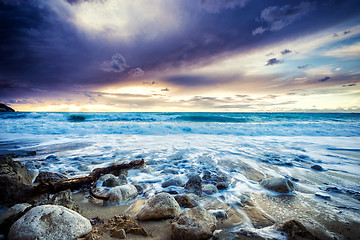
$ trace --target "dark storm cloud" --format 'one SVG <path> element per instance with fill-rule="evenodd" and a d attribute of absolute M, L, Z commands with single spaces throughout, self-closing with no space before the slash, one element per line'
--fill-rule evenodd
<path fill-rule="evenodd" d="M 269 66 L 282 63 L 282 61 L 281 61 L 276 58 L 272 58 L 268 60 L 266 65 L 264 66 Z"/>
<path fill-rule="evenodd" d="M 76 7 L 85 1 L 67 0 L 50 0 L 8 1 L 0 0 L 0 79 L 6 79 L 6 83 L 0 86 L 0 96 L 39 96 L 37 89 L 45 90 L 49 95 L 53 91 L 72 91 L 81 85 L 84 92 L 89 86 L 94 87 L 127 81 L 134 75 L 140 76 L 144 72 L 161 72 L 162 70 L 204 64 L 219 60 L 218 55 L 226 56 L 276 43 L 286 38 L 294 38 L 333 26 L 341 22 L 359 15 L 360 10 L 358 0 L 336 1 L 326 1 L 326 5 L 299 1 L 277 0 L 276 3 L 265 1 L 229 0 L 225 1 L 215 0 L 187 0 L 168 3 L 179 11 L 179 30 L 169 33 L 165 31 L 147 40 L 141 33 L 127 41 L 108 37 L 93 33 L 86 35 L 83 29 L 74 23 Z M 164 80 L 183 86 L 211 85 L 223 80 L 212 76 L 175 76 Z M 110 1 L 87 1 L 88 6 L 96 3 L 99 8 Z M 119 52 L 124 59 L 119 56 L 114 60 L 111 56 L 116 56 Z M 270 65 L 278 63 L 278 59 L 270 61 Z M 114 33 L 123 31 L 123 29 L 117 29 Z M 155 26 L 140 26 L 146 28 Z M 291 25 L 296 27 L 285 27 Z"/>
<path fill-rule="evenodd" d="M 292 50 L 288 49 L 285 49 L 282 51 L 281 52 L 282 55 L 286 55 L 292 53 Z"/>
<path fill-rule="evenodd" d="M 323 78 L 318 80 L 320 82 L 324 82 L 329 80 L 330 78 L 331 77 L 327 76 Z"/>
<path fill-rule="evenodd" d="M 296 5 L 272 6 L 265 8 L 261 13 L 261 20 L 265 22 L 267 26 L 265 27 L 262 26 L 254 30 L 253 35 L 261 34 L 268 30 L 271 31 L 278 31 L 291 24 L 296 20 L 307 14 L 315 8 L 315 4 L 308 2 L 301 2 L 300 4 Z"/>

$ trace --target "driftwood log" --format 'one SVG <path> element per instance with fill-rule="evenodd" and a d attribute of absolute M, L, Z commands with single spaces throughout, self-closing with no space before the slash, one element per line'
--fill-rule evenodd
<path fill-rule="evenodd" d="M 131 169 L 141 168 L 144 164 L 144 159 L 140 160 L 134 160 L 128 163 L 125 163 L 102 168 L 97 168 L 92 171 L 88 176 L 69 179 L 59 181 L 54 183 L 50 182 L 43 182 L 38 185 L 31 190 L 29 194 L 31 196 L 36 196 L 45 193 L 55 193 L 69 189 L 74 190 L 78 189 L 85 185 L 89 185 L 94 182 L 93 186 L 96 186 L 97 181 L 102 175 L 122 170 Z M 107 200 L 109 197 L 99 195 L 93 192 L 92 188 L 90 188 L 90 194 L 96 198 Z"/>

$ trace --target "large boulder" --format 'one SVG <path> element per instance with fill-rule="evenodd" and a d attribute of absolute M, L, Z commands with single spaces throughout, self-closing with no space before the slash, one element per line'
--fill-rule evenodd
<path fill-rule="evenodd" d="M 75 239 L 89 233 L 92 229 L 90 221 L 79 214 L 62 206 L 50 205 L 41 205 L 43 206 L 34 207 L 18 220 L 13 225 L 10 230 L 8 238 L 11 240 L 16 240 L 20 239 L 25 240 L 30 240 L 34 239 L 43 240 L 49 239 L 58 240 L 62 240 Z"/>
<path fill-rule="evenodd" d="M 109 205 L 118 204 L 129 199 L 131 199 L 137 196 L 138 192 L 137 188 L 134 185 L 130 184 L 125 184 L 127 185 L 118 186 L 113 188 L 109 191 L 107 195 L 109 198 L 108 200 L 104 201 L 104 205 Z"/>
<path fill-rule="evenodd" d="M 197 195 L 201 195 L 202 193 L 202 179 L 197 175 L 191 175 L 189 179 L 185 185 L 185 190 L 186 188 L 188 192 L 193 193 Z"/>
<path fill-rule="evenodd" d="M 10 206 L 23 200 L 24 194 L 32 188 L 32 176 L 29 172 L 26 167 L 19 162 L 13 161 L 11 157 L 7 156 L 0 156 L 0 190 L 1 194 L 0 201 L 0 205 L 6 205 Z"/>
<path fill-rule="evenodd" d="M 5 105 L 6 104 L 0 103 L 0 112 L 15 112 L 15 110 L 10 107 Z"/>
<path fill-rule="evenodd" d="M 291 181 L 285 178 L 269 178 L 271 179 L 266 179 L 262 180 L 260 184 L 264 187 L 270 190 L 275 191 L 281 193 L 288 193 L 294 191 L 294 186 Z"/>
<path fill-rule="evenodd" d="M 41 171 L 37 176 L 34 182 L 36 183 L 47 182 L 45 183 L 52 182 L 52 183 L 68 179 L 66 176 L 60 173 L 53 172 Z"/>
<path fill-rule="evenodd" d="M 216 228 L 216 219 L 213 215 L 203 208 L 199 207 L 193 208 L 188 208 L 183 211 L 180 215 L 172 224 L 172 234 L 171 238 L 174 240 L 184 240 L 188 239 L 197 240 L 204 240 L 210 238 L 213 234 Z"/>
<path fill-rule="evenodd" d="M 108 187 L 113 187 L 127 184 L 127 180 L 125 175 L 119 175 L 119 177 L 114 176 L 116 175 L 110 174 L 106 174 L 104 177 L 105 181 L 104 179 L 103 186 Z"/>
<path fill-rule="evenodd" d="M 142 221 L 149 220 L 155 220 L 173 218 L 179 215 L 181 211 L 180 207 L 178 203 L 175 199 L 174 197 L 167 193 L 159 193 L 151 198 L 148 202 L 140 211 L 137 215 L 137 219 Z"/>

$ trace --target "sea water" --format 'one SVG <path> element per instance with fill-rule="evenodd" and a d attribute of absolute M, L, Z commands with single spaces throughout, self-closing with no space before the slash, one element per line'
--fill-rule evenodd
<path fill-rule="evenodd" d="M 344 217 L 360 222 L 359 210 L 360 206 L 360 114 L 352 113 L 49 113 L 16 112 L 0 114 L 0 151 L 37 150 L 36 156 L 16 158 L 29 167 L 44 171 L 60 172 L 70 177 L 85 176 L 94 168 L 107 166 L 114 163 L 142 158 L 149 163 L 151 171 L 129 173 L 128 179 L 129 183 L 148 184 L 143 196 L 149 197 L 160 191 L 172 191 L 183 192 L 183 188 L 171 186 L 165 189 L 160 186 L 162 182 L 176 175 L 186 182 L 189 172 L 201 175 L 206 171 L 225 174 L 231 178 L 230 187 L 213 196 L 223 199 L 229 204 L 237 203 L 243 193 L 254 193 L 274 197 L 276 193 L 266 190 L 241 167 L 244 163 L 267 177 L 282 177 L 294 179 L 296 190 L 293 194 L 298 201 L 313 204 L 327 205 L 325 210 L 333 214 L 341 208 Z M 296 211 L 291 209 L 273 210 L 268 205 L 268 211 L 274 211 L 274 216 L 278 221 L 288 218 L 287 212 Z M 314 171 L 312 165 L 320 165 L 325 171 Z M 270 201 L 263 204 L 277 205 Z M 291 214 L 303 214 L 299 211 Z M 262 235 L 270 234 L 263 231 Z"/>

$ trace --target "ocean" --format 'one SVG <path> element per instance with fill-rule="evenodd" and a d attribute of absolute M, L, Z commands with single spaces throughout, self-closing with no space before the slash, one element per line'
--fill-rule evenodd
<path fill-rule="evenodd" d="M 146 184 L 144 194 L 138 197 L 148 197 L 162 191 L 171 191 L 181 193 L 185 190 L 177 185 L 163 188 L 160 183 L 176 175 L 186 182 L 189 172 L 203 176 L 205 171 L 215 174 L 221 173 L 231 178 L 229 187 L 212 196 L 221 199 L 229 204 L 234 204 L 240 201 L 243 194 L 251 193 L 270 197 L 260 206 L 278 222 L 295 215 L 325 225 L 322 220 L 326 214 L 335 221 L 354 221 L 360 224 L 360 114 L 356 113 L 49 113 L 16 112 L 0 114 L 0 151 L 36 151 L 36 155 L 16 158 L 31 169 L 64 173 L 69 177 L 85 176 L 94 168 L 107 166 L 114 163 L 142 158 L 148 162 L 149 169 L 143 172 L 129 171 L 128 179 L 129 183 Z M 284 177 L 293 180 L 296 190 L 292 195 L 292 206 L 277 205 L 273 198 L 279 195 L 262 187 L 257 179 L 260 173 L 264 178 L 273 177 Z M 260 233 L 264 236 L 273 236 L 274 230 L 261 229 Z M 310 168 L 315 165 L 320 165 L 324 171 L 318 171 Z M 319 207 L 310 213 L 303 210 L 310 207 Z M 342 213 L 338 216 L 339 208 Z M 273 209 L 277 206 L 282 209 Z"/>

